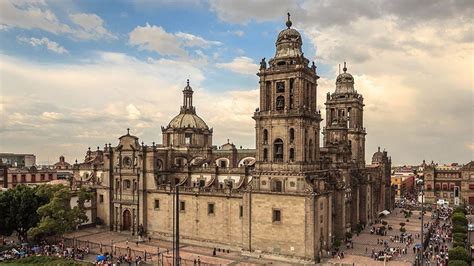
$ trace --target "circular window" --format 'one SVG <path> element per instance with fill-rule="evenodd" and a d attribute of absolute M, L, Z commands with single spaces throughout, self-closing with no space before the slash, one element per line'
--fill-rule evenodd
<path fill-rule="evenodd" d="M 290 183 L 290 187 L 295 187 L 295 182 L 291 181 Z"/>
<path fill-rule="evenodd" d="M 266 181 L 261 181 L 261 183 L 264 187 L 267 183 Z"/>
<path fill-rule="evenodd" d="M 130 158 L 128 157 L 124 157 L 123 160 L 123 165 L 126 167 L 130 167 L 132 163 Z"/>

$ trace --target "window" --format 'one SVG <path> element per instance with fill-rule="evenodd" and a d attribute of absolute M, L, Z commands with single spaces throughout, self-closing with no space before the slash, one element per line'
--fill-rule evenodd
<path fill-rule="evenodd" d="M 15 183 L 17 182 L 17 175 L 12 175 L 12 182 Z"/>
<path fill-rule="evenodd" d="M 283 93 L 285 90 L 285 83 L 283 82 L 277 82 L 276 85 L 276 89 L 277 93 Z"/>
<path fill-rule="evenodd" d="M 190 133 L 185 133 L 185 144 L 191 144 L 192 134 Z"/>
<path fill-rule="evenodd" d="M 283 160 L 283 141 L 280 139 L 276 139 L 274 143 L 274 160 L 277 162 L 282 162 Z"/>
<path fill-rule="evenodd" d="M 128 180 L 123 181 L 125 182 L 125 188 L 129 189 L 131 186 L 131 182 L 132 181 Z"/>
<path fill-rule="evenodd" d="M 31 182 L 36 182 L 36 176 L 37 175 L 33 174 L 31 176 Z"/>
<path fill-rule="evenodd" d="M 49 180 L 53 180 L 53 174 L 51 172 L 49 175 Z"/>
<path fill-rule="evenodd" d="M 294 181 L 291 181 L 290 183 L 290 187 L 295 187 L 295 185 L 296 185 Z"/>
<path fill-rule="evenodd" d="M 104 195 L 100 194 L 102 195 L 99 195 L 99 203 L 103 203 L 104 201 Z"/>
<path fill-rule="evenodd" d="M 324 204 L 322 201 L 320 204 L 320 210 L 323 210 L 324 208 Z"/>
<path fill-rule="evenodd" d="M 21 177 L 21 182 L 24 183 L 26 182 L 26 175 L 22 174 Z"/>
<path fill-rule="evenodd" d="M 268 159 L 268 150 L 265 148 L 263 151 L 263 161 L 267 161 Z"/>
<path fill-rule="evenodd" d="M 432 190 L 432 188 L 431 184 L 427 184 L 426 189 L 428 190 Z"/>
<path fill-rule="evenodd" d="M 199 187 L 204 187 L 205 185 L 205 180 L 199 180 Z"/>
<path fill-rule="evenodd" d="M 263 144 L 267 144 L 268 142 L 268 133 L 267 129 L 264 129 L 263 132 Z"/>
<path fill-rule="evenodd" d="M 272 191 L 275 192 L 282 192 L 283 188 L 282 181 L 278 180 L 273 180 L 272 185 Z"/>
<path fill-rule="evenodd" d="M 180 201 L 180 212 L 185 212 L 185 201 Z"/>
<path fill-rule="evenodd" d="M 323 220 L 323 215 L 321 215 L 320 218 L 320 223 L 323 223 L 324 219 Z"/>
<path fill-rule="evenodd" d="M 239 218 L 242 218 L 243 216 L 243 207 L 241 204 L 239 207 Z"/>
<path fill-rule="evenodd" d="M 470 190 L 474 190 L 474 184 L 469 184 L 469 188 Z"/>
<path fill-rule="evenodd" d="M 295 138 L 295 131 L 292 127 L 289 132 L 289 136 L 290 134 L 289 139 L 290 143 L 293 143 Z"/>
<path fill-rule="evenodd" d="M 207 207 L 208 213 L 208 215 L 214 215 L 215 213 L 214 205 L 216 204 L 212 203 L 208 203 L 208 209 Z"/>
<path fill-rule="evenodd" d="M 294 93 L 294 80 L 292 77 L 290 80 L 290 93 Z"/>
<path fill-rule="evenodd" d="M 452 183 L 450 185 L 450 190 L 454 190 L 455 185 Z"/>
<path fill-rule="evenodd" d="M 443 184 L 442 188 L 443 186 L 443 190 L 448 190 L 448 184 Z"/>
<path fill-rule="evenodd" d="M 276 99 L 276 110 L 283 110 L 285 106 L 285 100 L 283 96 L 278 96 Z"/>
<path fill-rule="evenodd" d="M 154 209 L 157 210 L 160 208 L 160 201 L 157 199 L 155 199 L 154 202 Z"/>
<path fill-rule="evenodd" d="M 290 162 L 293 162 L 294 160 L 295 155 L 294 152 L 294 148 L 291 148 L 289 152 L 289 158 Z"/>
<path fill-rule="evenodd" d="M 437 190 L 437 191 L 441 190 L 441 185 L 439 184 L 435 184 L 435 190 Z"/>
<path fill-rule="evenodd" d="M 272 218 L 272 222 L 275 223 L 280 223 L 281 221 L 281 211 L 278 209 L 273 209 Z"/>
<path fill-rule="evenodd" d="M 40 176 L 40 180 L 43 181 L 44 181 L 45 177 L 45 174 L 41 174 Z"/>
<path fill-rule="evenodd" d="M 227 162 L 224 160 L 222 160 L 219 162 L 219 166 L 223 168 L 226 168 L 227 166 Z"/>

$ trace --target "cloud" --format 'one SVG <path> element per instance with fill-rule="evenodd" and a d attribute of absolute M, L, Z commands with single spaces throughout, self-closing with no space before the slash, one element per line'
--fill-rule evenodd
<path fill-rule="evenodd" d="M 116 39 L 118 38 L 104 27 L 104 21 L 100 17 L 95 14 L 79 13 L 75 14 L 70 14 L 69 16 L 73 23 L 74 23 L 80 27 L 75 33 L 75 37 L 82 39 L 88 40 L 109 39 Z"/>
<path fill-rule="evenodd" d="M 30 38 L 23 37 L 19 37 L 18 40 L 20 42 L 26 43 L 34 47 L 43 46 L 47 48 L 47 49 L 56 53 L 61 54 L 68 53 L 68 51 L 63 47 L 57 43 L 48 39 L 49 38 L 44 37 L 40 39 L 32 37 Z"/>
<path fill-rule="evenodd" d="M 27 29 L 32 29 L 36 28 L 57 34 L 62 33 L 69 33 L 73 31 L 68 25 L 61 23 L 53 12 L 47 8 L 47 6 L 44 1 L 10 1 L 0 1 L 0 24 L 4 27 L 17 27 Z"/>
<path fill-rule="evenodd" d="M 213 41 L 205 40 L 204 38 L 187 33 L 182 32 L 178 32 L 174 35 L 177 37 L 182 40 L 181 41 L 183 46 L 192 47 L 196 46 L 202 48 L 209 48 L 210 46 L 217 45 L 222 45 L 222 43 L 217 41 Z"/>
<path fill-rule="evenodd" d="M 55 13 L 51 10 L 46 2 L 41 0 L 19 1 L 6 0 L 0 2 L 0 29 L 4 30 L 12 27 L 16 27 L 30 30 L 37 29 L 56 34 L 65 34 L 72 38 L 86 40 L 111 39 L 118 39 L 115 35 L 108 31 L 104 26 L 104 22 L 97 14 L 78 13 L 68 15 L 72 23 L 71 25 L 59 20 Z"/>
<path fill-rule="evenodd" d="M 258 71 L 258 65 L 254 63 L 253 59 L 243 56 L 242 56 L 234 58 L 231 62 L 223 63 L 217 63 L 216 65 L 218 68 L 225 69 L 232 71 L 236 73 L 248 75 L 253 75 L 257 73 Z"/>
<path fill-rule="evenodd" d="M 129 35 L 129 44 L 136 46 L 142 50 L 154 51 L 162 55 L 186 57 L 188 54 L 184 47 L 188 47 L 209 48 L 210 46 L 221 45 L 221 42 L 207 40 L 201 37 L 188 33 L 180 32 L 174 33 L 176 34 L 166 32 L 161 26 L 149 25 L 148 23 L 144 26 L 137 26 Z"/>
<path fill-rule="evenodd" d="M 191 62 L 165 59 L 143 61 L 121 53 L 99 52 L 85 59 L 83 63 L 69 64 L 40 64 L 4 55 L 0 56 L 0 82 L 2 86 L 2 96 L 0 100 L 0 115 L 2 122 L 0 126 L 0 150 L 10 150 L 18 152 L 31 152 L 37 154 L 39 161 L 55 160 L 61 153 L 71 160 L 81 159 L 88 146 L 98 146 L 103 147 L 104 143 L 117 143 L 117 138 L 125 133 L 127 128 L 131 128 L 131 133 L 140 137 L 140 141 L 161 143 L 160 127 L 166 125 L 177 114 L 182 103 L 182 90 L 189 76 L 194 92 L 194 103 L 198 113 L 214 129 L 214 142 L 220 144 L 230 137 L 237 145 L 254 146 L 252 113 L 259 101 L 252 92 L 247 93 L 241 89 L 252 90 L 256 88 L 238 88 L 220 93 L 211 92 L 201 86 L 205 73 Z M 225 110 L 225 114 L 215 110 Z"/>

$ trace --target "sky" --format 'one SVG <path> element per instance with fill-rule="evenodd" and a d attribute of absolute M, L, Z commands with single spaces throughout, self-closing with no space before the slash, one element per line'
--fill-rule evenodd
<path fill-rule="evenodd" d="M 88 147 L 102 149 L 106 142 L 115 145 L 128 128 L 146 144 L 161 143 L 161 126 L 166 126 L 179 111 L 182 100 L 182 91 L 188 78 L 194 91 L 193 102 L 198 113 L 214 131 L 213 144 L 220 145 L 229 140 L 239 147 L 255 148 L 255 122 L 251 117 L 258 104 L 258 62 L 264 57 L 274 57 L 276 36 L 285 27 L 286 13 L 290 12 L 293 25 L 302 35 L 304 55 L 317 64 L 319 77 L 317 103 L 324 117 L 325 93 L 334 91 L 338 65 L 347 62 L 348 70 L 354 77 L 356 90 L 364 96 L 364 124 L 366 128 L 366 161 L 370 161 L 378 146 L 388 151 L 394 165 L 419 164 L 423 159 L 443 163 L 466 163 L 474 159 L 474 59 L 473 2 L 468 0 L 396 0 L 303 0 L 295 1 L 273 0 L 206 1 L 138 0 L 95 1 L 1 0 L 0 8 L 0 152 L 35 153 L 39 164 L 55 163 L 62 154 L 68 162 L 82 161 Z"/>

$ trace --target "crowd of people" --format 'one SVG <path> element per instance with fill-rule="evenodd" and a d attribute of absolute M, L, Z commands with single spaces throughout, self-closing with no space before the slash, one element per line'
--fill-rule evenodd
<path fill-rule="evenodd" d="M 63 242 L 52 244 L 44 242 L 39 243 L 41 244 L 34 245 L 30 245 L 26 243 L 16 245 L 14 244 L 9 248 L 0 253 L 0 258 L 3 260 L 10 260 L 33 256 L 47 256 L 63 258 L 68 259 L 79 260 L 83 260 L 85 255 L 89 254 L 89 247 L 81 248 L 75 248 L 65 247 Z"/>

